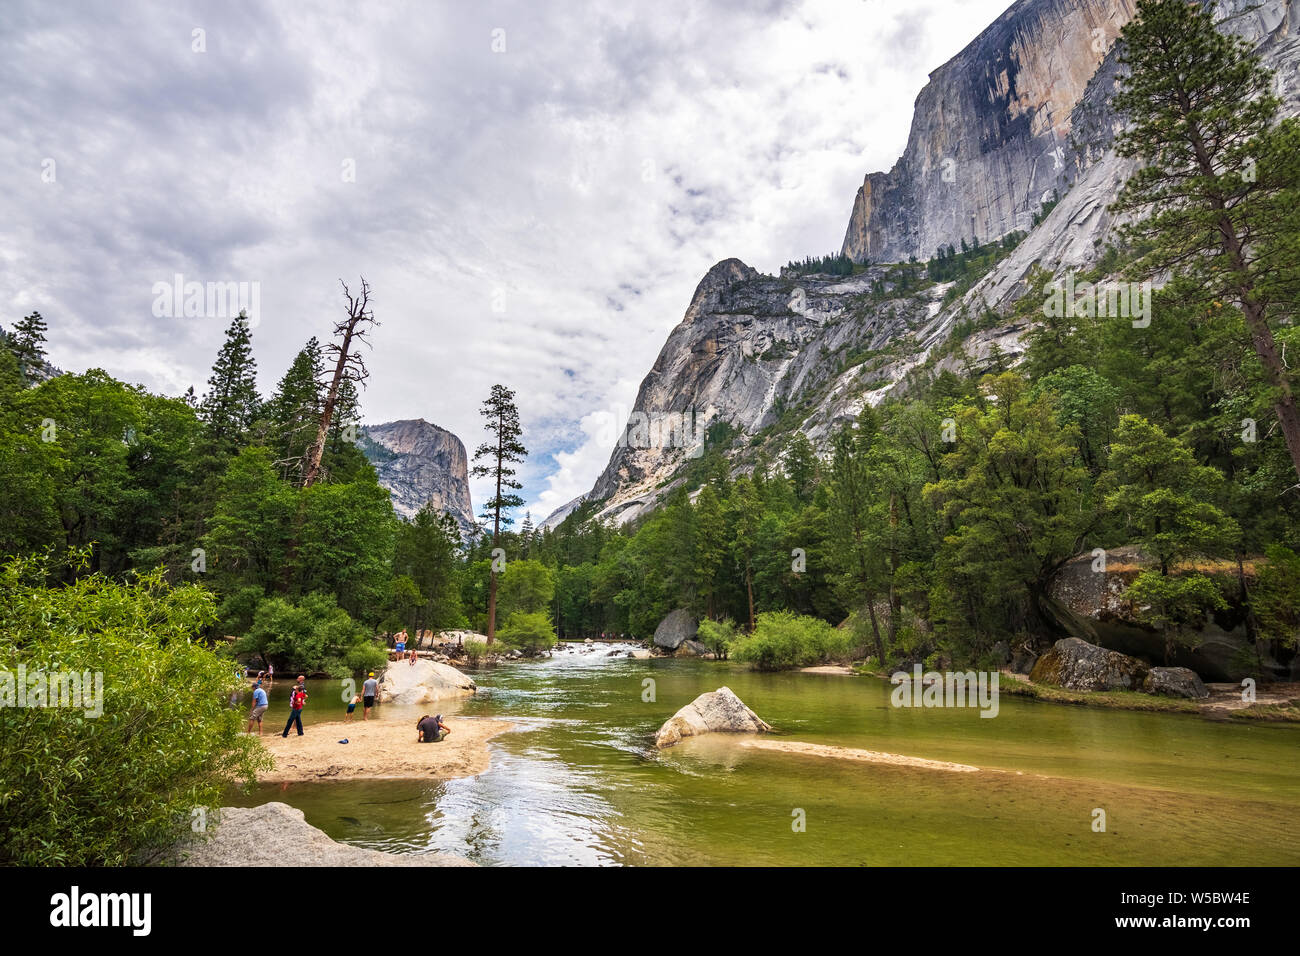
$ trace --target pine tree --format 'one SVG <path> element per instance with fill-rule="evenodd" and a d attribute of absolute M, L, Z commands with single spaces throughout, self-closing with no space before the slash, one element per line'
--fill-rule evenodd
<path fill-rule="evenodd" d="M 693 571 L 696 593 L 703 598 L 705 614 L 711 618 L 716 615 L 717 577 L 726 550 L 726 524 L 720 500 L 712 485 L 706 484 L 701 490 L 694 504 L 695 514 L 696 542 Z"/>
<path fill-rule="evenodd" d="M 243 442 L 261 406 L 256 386 L 256 362 L 252 354 L 250 330 L 246 314 L 242 312 L 227 329 L 225 342 L 219 352 L 208 382 L 209 388 L 200 405 L 200 414 L 207 424 L 210 437 L 232 454 Z"/>
<path fill-rule="evenodd" d="M 280 381 L 273 396 L 267 404 L 267 412 L 274 432 L 272 439 L 281 463 L 300 469 L 320 417 L 323 399 L 320 381 L 323 374 L 323 356 L 319 341 L 313 336 L 300 351 Z"/>
<path fill-rule="evenodd" d="M 473 455 L 475 462 L 482 460 L 487 464 L 476 464 L 470 473 L 475 477 L 491 477 L 495 483 L 495 492 L 485 503 L 481 517 L 493 522 L 492 549 L 499 547 L 502 526 L 512 523 L 507 511 L 523 504 L 523 499 L 513 492 L 523 486 L 514 478 L 516 471 L 509 465 L 522 462 L 528 451 L 519 440 L 522 433 L 518 410 L 514 403 L 514 392 L 499 384 L 493 386 L 489 397 L 481 407 L 486 429 L 494 438 L 479 446 Z M 487 623 L 487 639 L 490 644 L 495 640 L 496 622 L 497 573 L 495 560 L 491 565 Z"/>
<path fill-rule="evenodd" d="M 526 511 L 519 535 L 520 539 L 521 551 L 523 557 L 528 558 L 530 553 L 535 529 L 531 517 L 531 511 Z"/>
<path fill-rule="evenodd" d="M 1240 306 L 1252 345 L 1262 363 L 1271 401 L 1296 472 L 1300 478 L 1300 418 L 1289 374 L 1281 359 L 1270 323 L 1294 314 L 1300 282 L 1296 259 L 1300 190 L 1300 123 L 1290 119 L 1276 123 L 1280 100 L 1274 95 L 1271 75 L 1241 39 L 1220 33 L 1206 8 L 1180 0 L 1140 0 L 1136 17 L 1122 30 L 1123 63 L 1129 71 L 1112 103 L 1131 123 L 1117 141 L 1120 155 L 1138 158 L 1144 165 L 1126 184 L 1113 209 L 1144 217 L 1125 228 L 1126 235 L 1147 250 L 1136 265 L 1144 276 L 1170 270 L 1195 284 L 1206 301 L 1226 298 Z"/>
<path fill-rule="evenodd" d="M 806 504 L 811 498 L 816 477 L 817 461 L 812 445 L 804 432 L 796 430 L 788 442 L 785 460 L 785 472 L 793 487 L 794 493 L 799 502 Z"/>
<path fill-rule="evenodd" d="M 34 311 L 16 323 L 12 332 L 8 334 L 9 346 L 18 362 L 21 374 L 29 383 L 44 361 L 46 353 L 44 349 L 47 327 L 44 319 L 38 311 Z"/>

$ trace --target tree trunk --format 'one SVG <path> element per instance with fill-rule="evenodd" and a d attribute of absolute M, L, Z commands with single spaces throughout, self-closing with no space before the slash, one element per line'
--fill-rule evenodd
<path fill-rule="evenodd" d="M 753 633 L 755 626 L 755 620 L 752 581 L 752 570 L 747 568 L 746 573 L 746 580 L 748 600 L 749 628 L 749 632 Z"/>
<path fill-rule="evenodd" d="M 874 600 L 872 596 L 869 596 L 866 604 L 871 623 L 878 656 L 878 661 L 879 667 L 883 669 L 885 666 L 885 649 L 882 640 L 874 607 Z"/>
<path fill-rule="evenodd" d="M 1297 410 L 1293 393 L 1265 315 L 1265 310 L 1250 279 L 1247 258 L 1247 243 L 1238 232 L 1227 212 L 1227 205 L 1221 196 L 1212 194 L 1207 197 L 1211 207 L 1216 213 L 1221 248 L 1227 255 L 1237 280 L 1233 288 L 1237 296 L 1254 347 L 1264 369 L 1266 380 L 1277 396 L 1273 406 L 1298 479 L 1300 479 L 1300 414 Z M 1193 125 L 1187 130 L 1201 176 L 1215 177 L 1214 164 L 1199 126 Z M 1190 104 L 1185 94 L 1179 97 L 1184 116 L 1191 116 Z"/>

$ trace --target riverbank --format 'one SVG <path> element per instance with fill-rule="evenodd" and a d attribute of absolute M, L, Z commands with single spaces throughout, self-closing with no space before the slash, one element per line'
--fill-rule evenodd
<path fill-rule="evenodd" d="M 1027 676 L 1003 669 L 999 671 L 999 693 L 1056 703 L 1144 712 L 1189 713 L 1216 720 L 1236 719 L 1300 723 L 1300 683 L 1273 683 L 1257 687 L 1255 702 L 1243 701 L 1241 685 L 1230 683 L 1206 684 L 1211 696 L 1202 700 L 1170 697 L 1135 691 L 1075 691 L 1031 681 Z M 878 671 L 859 663 L 852 668 L 854 674 L 889 680 L 892 674 Z M 802 668 L 806 672 L 837 672 L 829 668 Z"/>
<path fill-rule="evenodd" d="M 508 720 L 474 717 L 448 718 L 452 733 L 439 743 L 417 744 L 414 720 L 379 719 L 363 720 L 359 717 L 350 722 L 334 721 L 310 725 L 302 738 L 293 733 L 287 738 L 268 733 L 260 739 L 275 759 L 276 769 L 259 777 L 259 781 L 273 783 L 329 780 L 444 779 L 477 775 L 487 770 L 490 763 L 489 739 L 513 726 Z"/>
<path fill-rule="evenodd" d="M 1023 676 L 1003 671 L 1000 680 L 1000 692 L 1060 703 L 1141 711 L 1196 713 L 1208 719 L 1236 719 L 1265 720 L 1300 723 L 1300 684 L 1284 683 L 1265 685 L 1257 689 L 1255 702 L 1243 701 L 1241 685 L 1231 683 L 1206 684 L 1211 696 L 1202 700 L 1168 697 L 1133 691 L 1074 691 L 1034 682 Z"/>

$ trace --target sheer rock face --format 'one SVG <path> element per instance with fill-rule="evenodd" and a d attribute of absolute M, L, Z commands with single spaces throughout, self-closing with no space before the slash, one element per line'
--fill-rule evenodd
<path fill-rule="evenodd" d="M 954 58 L 933 72 L 918 98 L 905 152 L 890 171 L 869 173 L 855 198 L 841 251 L 857 261 L 905 261 L 911 254 L 924 261 L 940 247 L 975 238 L 988 243 L 1016 230 L 1029 231 L 1043 203 L 1079 183 L 1097 163 L 1107 167 L 1090 180 L 1091 196 L 1076 198 L 1074 212 L 1049 229 L 1046 243 L 1075 261 L 1096 254 L 1091 240 L 1105 237 L 1110 224 L 1103 211 L 1130 170 L 1109 148 L 1119 121 L 1107 103 L 1120 70 L 1115 39 L 1136 11 L 1136 0 L 1019 0 Z M 1279 93 L 1293 107 L 1300 95 L 1300 4 L 1295 0 L 1205 0 L 1224 32 L 1235 33 L 1256 46 L 1278 77 Z"/>
<path fill-rule="evenodd" d="M 1135 167 L 1111 148 L 1120 121 L 1108 107 L 1119 72 L 1116 36 L 1135 10 L 1135 0 L 1019 0 L 962 52 L 936 71 L 917 101 L 908 147 L 892 172 L 871 174 L 858 195 L 843 252 L 878 263 L 930 258 L 936 248 L 976 236 L 984 243 L 1021 228 L 1030 233 L 1008 256 L 957 300 L 944 304 L 945 284 L 919 293 L 872 289 L 889 271 L 879 265 L 851 278 L 766 276 L 734 258 L 717 263 L 700 282 L 681 323 L 672 331 L 639 391 L 634 412 L 646 415 L 652 428 L 631 421 L 592 491 L 546 519 L 552 526 L 584 499 L 603 501 L 598 516 L 621 522 L 644 516 L 683 481 L 682 468 L 691 461 L 692 446 L 710 422 L 727 423 L 741 436 L 731 452 L 733 471 L 747 469 L 742 453 L 748 438 L 769 426 L 803 430 L 823 452 L 833 430 L 905 384 L 907 375 L 948 339 L 960 322 L 1005 309 L 1024 295 L 1044 296 L 1025 281 L 1035 263 L 1056 276 L 1094 266 L 1118 226 L 1108 208 Z M 1300 0 L 1217 0 L 1211 5 L 1222 30 L 1240 35 L 1260 51 L 1265 66 L 1275 71 L 1284 114 L 1300 115 Z M 1028 321 L 980 327 L 961 341 L 971 368 L 950 356 L 935 366 L 963 374 L 988 368 L 996 350 L 1007 363 L 1018 361 Z M 688 442 L 663 441 L 664 420 L 675 415 Z M 1036 228 L 1031 219 L 1056 188 L 1061 200 Z M 682 429 L 680 413 L 694 412 Z"/>
<path fill-rule="evenodd" d="M 469 488 L 466 450 L 460 439 L 453 433 L 417 418 L 364 427 L 362 447 L 377 471 L 379 483 L 390 491 L 395 511 L 404 518 L 411 518 L 430 502 L 436 510 L 450 513 L 457 521 L 463 534 L 474 526 L 474 517 Z"/>
<path fill-rule="evenodd" d="M 1080 164 L 1070 140 L 1074 110 L 1123 26 L 1133 16 L 1137 0 L 1019 0 L 954 58 L 933 72 L 916 100 L 912 126 L 904 154 L 888 173 L 869 173 L 856 197 L 841 251 L 857 261 L 904 261 L 910 256 L 928 259 L 938 247 L 976 239 L 984 243 L 1016 230 L 1029 231 L 1042 204 L 1052 198 L 1054 189 L 1063 194 Z"/>
<path fill-rule="evenodd" d="M 700 283 L 681 323 L 673 330 L 640 388 L 632 419 L 588 498 L 606 501 L 600 514 L 624 522 L 649 511 L 657 504 L 682 466 L 698 456 L 709 424 L 726 423 L 743 435 L 751 435 L 777 421 L 791 404 L 811 389 L 833 393 L 830 400 L 811 410 L 803 426 L 816 439 L 826 436 L 834 423 L 853 418 L 865 403 L 873 382 L 891 383 L 896 367 L 862 362 L 842 371 L 836 364 L 855 353 L 862 356 L 928 324 L 937 311 L 941 287 L 921 296 L 894 290 L 882 266 L 850 278 L 812 276 L 784 279 L 763 275 L 734 258 L 716 264 Z M 567 512 L 562 509 L 546 520 L 553 525 Z M 877 280 L 883 284 L 875 295 L 871 289 Z"/>

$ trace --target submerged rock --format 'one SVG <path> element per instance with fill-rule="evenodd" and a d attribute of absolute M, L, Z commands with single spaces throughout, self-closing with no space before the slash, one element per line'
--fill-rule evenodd
<path fill-rule="evenodd" d="M 384 673 L 379 688 L 378 702 L 406 705 L 416 705 L 436 700 L 472 696 L 478 688 L 474 681 L 450 665 L 419 658 L 414 664 L 399 661 L 390 665 Z"/>
<path fill-rule="evenodd" d="M 1184 667 L 1154 667 L 1149 671 L 1141 689 L 1149 693 L 1194 699 L 1202 699 L 1209 697 L 1209 692 L 1202 680 L 1194 671 Z"/>
<path fill-rule="evenodd" d="M 676 656 L 691 657 L 699 657 L 709 659 L 713 659 L 715 656 L 708 646 L 699 641 L 689 639 L 682 642 L 676 652 Z"/>
<path fill-rule="evenodd" d="M 220 867 L 283 866 L 289 860 L 296 866 L 331 867 L 354 866 L 474 866 L 472 862 L 456 855 L 436 852 L 390 853 L 336 842 L 320 830 L 306 822 L 303 811 L 278 801 L 251 808 L 223 808 L 215 814 L 205 834 L 183 840 L 164 862 L 185 867 Z"/>
<path fill-rule="evenodd" d="M 1074 637 L 1058 640 L 1051 650 L 1039 657 L 1029 677 L 1036 682 L 1052 684 L 1071 690 L 1141 690 L 1150 667 L 1138 659 L 1099 647 Z"/>
<path fill-rule="evenodd" d="M 674 651 L 686 641 L 694 639 L 698 630 L 698 620 L 686 609 L 677 609 L 668 614 L 657 627 L 653 639 L 654 645 L 666 651 Z"/>
<path fill-rule="evenodd" d="M 771 731 L 771 727 L 746 706 L 730 689 L 724 686 L 715 691 L 703 694 L 681 709 L 661 727 L 656 736 L 656 747 L 665 748 L 680 742 L 683 738 L 710 733 L 755 733 Z"/>

